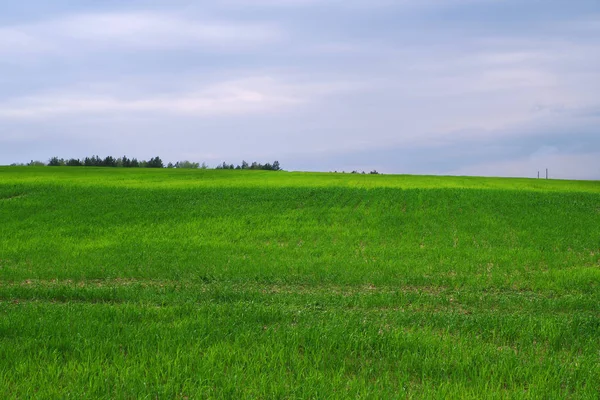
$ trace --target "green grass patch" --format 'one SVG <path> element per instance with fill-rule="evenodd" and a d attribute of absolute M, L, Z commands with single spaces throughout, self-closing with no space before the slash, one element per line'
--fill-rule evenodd
<path fill-rule="evenodd" d="M 258 171 L 171 170 L 10 167 L 0 171 L 0 398 L 349 398 L 597 398 L 600 387 L 600 182 L 588 181 L 299 173 Z"/>

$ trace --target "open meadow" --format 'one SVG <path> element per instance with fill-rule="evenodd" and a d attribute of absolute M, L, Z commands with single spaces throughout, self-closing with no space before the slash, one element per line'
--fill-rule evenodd
<path fill-rule="evenodd" d="M 249 171 L 55 167 L 0 167 L 0 398 L 499 398 L 597 398 L 600 391 L 600 182 L 517 179 Z"/>

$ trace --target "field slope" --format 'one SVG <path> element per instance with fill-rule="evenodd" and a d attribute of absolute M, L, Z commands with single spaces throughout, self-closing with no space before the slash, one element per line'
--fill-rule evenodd
<path fill-rule="evenodd" d="M 0 398 L 526 398 L 597 398 L 600 388 L 600 182 L 448 177 L 391 176 L 245 171 L 0 167 Z"/>

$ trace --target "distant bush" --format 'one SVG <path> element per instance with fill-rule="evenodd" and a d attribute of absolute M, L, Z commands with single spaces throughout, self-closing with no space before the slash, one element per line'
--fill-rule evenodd
<path fill-rule="evenodd" d="M 33 160 L 29 163 L 12 163 L 8 166 L 14 167 L 33 166 L 45 166 L 46 164 L 40 161 L 33 161 Z"/>
<path fill-rule="evenodd" d="M 179 161 L 174 164 L 174 168 L 191 169 L 196 169 L 200 168 L 200 164 L 196 162 L 193 162 L 186 160 L 182 161 Z"/>
<path fill-rule="evenodd" d="M 35 160 L 36 161 L 32 160 L 26 165 L 29 166 L 46 166 L 46 164 L 44 162 Z"/>
<path fill-rule="evenodd" d="M 366 174 L 366 172 L 364 171 L 359 172 L 356 170 L 354 170 L 350 173 L 353 174 Z M 375 170 L 373 170 L 368 174 L 381 174 Z M 343 170 L 342 173 L 345 173 Z M 337 171 L 334 172 L 337 173 Z"/>

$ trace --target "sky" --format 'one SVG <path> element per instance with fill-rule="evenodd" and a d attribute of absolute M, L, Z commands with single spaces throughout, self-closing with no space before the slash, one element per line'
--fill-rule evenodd
<path fill-rule="evenodd" d="M 534 177 L 548 169 L 550 177 L 564 179 L 600 179 L 600 0 L 225 0 L 203 1 L 163 0 L 52 0 L 0 0 L 0 165 L 59 157 L 80 158 L 96 154 L 147 159 L 158 155 L 165 161 L 189 160 L 208 164 L 280 161 L 282 169 L 313 171 L 378 171 L 384 173 Z"/>

